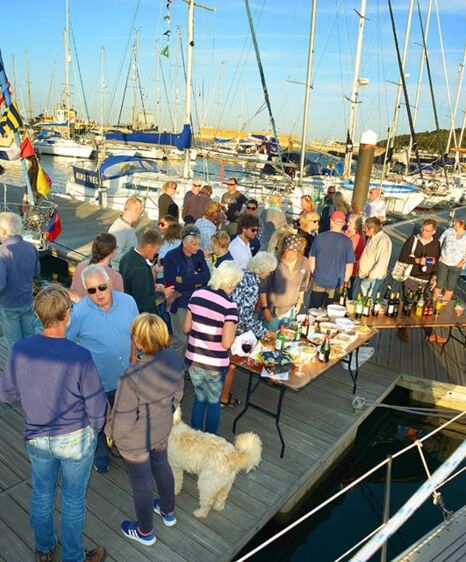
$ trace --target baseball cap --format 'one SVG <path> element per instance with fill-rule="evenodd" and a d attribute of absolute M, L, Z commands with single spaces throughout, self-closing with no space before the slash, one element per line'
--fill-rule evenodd
<path fill-rule="evenodd" d="M 331 216 L 331 220 L 334 222 L 337 222 L 346 223 L 346 214 L 341 211 L 334 211 Z"/>

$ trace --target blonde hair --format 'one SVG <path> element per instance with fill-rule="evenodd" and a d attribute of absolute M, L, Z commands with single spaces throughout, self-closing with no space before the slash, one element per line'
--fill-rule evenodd
<path fill-rule="evenodd" d="M 275 193 L 276 194 L 272 194 L 269 198 L 269 205 L 271 206 L 280 207 L 282 204 L 283 199 L 281 194 Z"/>
<path fill-rule="evenodd" d="M 133 321 L 131 325 L 131 335 L 137 348 L 146 354 L 154 354 L 161 349 L 165 349 L 169 347 L 170 339 L 169 333 L 165 323 L 160 317 L 152 313 L 141 313 Z"/>
<path fill-rule="evenodd" d="M 301 229 L 307 232 L 309 228 L 315 224 L 313 221 L 315 220 L 319 220 L 320 218 L 319 214 L 315 211 L 307 211 L 302 214 L 299 219 L 299 225 Z M 318 224 L 317 227 L 315 230 L 318 230 Z"/>
<path fill-rule="evenodd" d="M 309 195 L 302 195 L 300 199 L 301 199 L 301 202 L 307 202 L 310 208 L 305 212 L 310 212 L 315 210 L 315 204 L 311 196 Z"/>
<path fill-rule="evenodd" d="M 211 275 L 208 285 L 211 288 L 215 290 L 225 290 L 223 291 L 233 290 L 243 278 L 243 273 L 239 267 L 232 261 L 225 261 L 220 264 L 218 268 L 214 269 Z"/>
<path fill-rule="evenodd" d="M 350 213 L 351 211 L 351 207 L 347 202 L 344 196 L 341 192 L 337 191 L 335 193 L 333 197 L 333 202 L 334 210 L 337 211 L 341 211 L 346 214 Z"/>
<path fill-rule="evenodd" d="M 66 313 L 71 307 L 71 300 L 68 292 L 62 285 L 54 283 L 48 286 L 39 291 L 34 301 L 34 310 L 45 328 L 54 326 L 65 319 Z"/>
<path fill-rule="evenodd" d="M 283 242 L 284 239 L 287 234 L 293 234 L 297 231 L 290 225 L 286 225 L 278 229 L 275 230 L 271 237 L 268 248 L 268 252 L 272 253 L 277 257 L 281 256 L 282 252 Z"/>
<path fill-rule="evenodd" d="M 227 232 L 223 231 L 220 231 L 215 234 L 211 236 L 211 242 L 214 242 L 219 245 L 221 249 L 227 250 L 229 247 L 231 240 L 231 239 Z"/>
<path fill-rule="evenodd" d="M 204 216 L 210 218 L 215 218 L 221 210 L 221 206 L 220 203 L 216 202 L 212 202 L 207 205 L 205 209 Z"/>
<path fill-rule="evenodd" d="M 254 257 L 249 260 L 248 265 L 248 270 L 258 275 L 264 273 L 268 273 L 273 272 L 276 268 L 278 264 L 278 260 L 273 254 L 268 252 L 260 251 Z"/>

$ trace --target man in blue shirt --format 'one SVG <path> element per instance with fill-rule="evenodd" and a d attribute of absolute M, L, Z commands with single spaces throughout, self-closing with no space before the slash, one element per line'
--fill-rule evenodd
<path fill-rule="evenodd" d="M 83 284 L 88 295 L 74 305 L 71 317 L 71 324 L 67 334 L 68 338 L 74 340 L 91 352 L 94 361 L 109 402 L 112 407 L 119 377 L 130 364 L 131 348 L 130 326 L 133 320 L 138 314 L 138 310 L 135 300 L 129 295 L 116 291 L 112 291 L 111 281 L 104 267 L 98 264 L 92 264 L 82 271 Z M 104 433 L 99 433 L 95 462 L 95 469 L 100 472 L 107 472 L 109 463 L 108 450 Z"/>
<path fill-rule="evenodd" d="M 340 232 L 346 223 L 345 213 L 335 210 L 330 217 L 330 230 L 319 234 L 315 239 L 310 252 L 309 260 L 313 276 L 311 288 L 311 306 L 317 308 L 324 306 L 338 297 L 339 290 L 344 284 L 349 282 L 355 260 L 351 239 Z"/>
<path fill-rule="evenodd" d="M 92 466 L 98 431 L 103 427 L 105 419 L 106 398 L 95 366 L 89 351 L 65 338 L 66 327 L 70 314 L 71 301 L 68 293 L 61 285 L 53 284 L 39 292 L 34 303 L 35 311 L 44 326 L 42 334 L 23 338 L 13 346 L 0 381 L 0 401 L 11 402 L 20 399 L 24 417 L 26 447 L 32 470 L 32 492 L 30 522 L 34 534 L 36 562 L 51 562 L 54 558 L 57 542 L 57 535 L 54 523 L 54 509 L 57 484 L 61 473 L 61 553 L 63 562 L 101 562 L 106 558 L 104 547 L 97 547 L 90 551 L 84 552 L 83 537 L 85 518 L 85 497 Z"/>
<path fill-rule="evenodd" d="M 204 257 L 204 253 L 200 248 L 200 233 L 198 228 L 192 225 L 187 225 L 182 232 L 182 242 L 179 247 L 167 253 L 164 260 L 164 277 L 166 287 L 175 286 L 175 299 L 170 308 L 170 314 L 173 332 L 173 338 L 172 343 L 173 347 L 180 355 L 184 359 L 187 341 L 187 337 L 183 330 L 183 326 L 189 301 L 194 290 L 206 285 L 210 278 L 210 272 Z"/>
<path fill-rule="evenodd" d="M 14 213 L 5 212 L 0 214 L 0 319 L 5 337 L 10 348 L 20 339 L 34 334 L 34 319 L 32 307 L 32 293 L 33 279 L 39 275 L 40 267 L 38 253 L 34 246 L 22 238 L 22 219 Z"/>

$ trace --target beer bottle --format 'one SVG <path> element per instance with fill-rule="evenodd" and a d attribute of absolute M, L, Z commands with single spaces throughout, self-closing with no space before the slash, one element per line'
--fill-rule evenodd
<path fill-rule="evenodd" d="M 361 318 L 363 314 L 364 304 L 364 299 L 362 293 L 360 292 L 357 299 L 356 309 L 356 313 L 355 314 L 356 318 Z"/>
<path fill-rule="evenodd" d="M 383 299 L 387 301 L 389 300 L 392 289 L 391 285 L 389 284 L 388 284 L 385 291 Z"/>
<path fill-rule="evenodd" d="M 330 359 L 330 348 L 331 350 L 330 341 L 330 333 L 328 330 L 324 341 L 322 344 L 319 351 L 319 360 L 324 363 L 328 363 Z"/>
<path fill-rule="evenodd" d="M 278 350 L 282 350 L 285 348 L 285 344 L 286 338 L 283 330 L 283 326 L 280 326 L 280 330 L 275 342 L 275 349 Z"/>
<path fill-rule="evenodd" d="M 294 341 L 298 341 L 299 342 L 301 338 L 302 328 L 300 323 L 298 323 L 294 333 Z"/>
<path fill-rule="evenodd" d="M 413 303 L 413 298 L 412 291 L 408 290 L 404 298 L 403 303 L 403 312 L 405 316 L 410 316 L 411 314 Z"/>
<path fill-rule="evenodd" d="M 370 316 L 373 304 L 372 293 L 372 289 L 369 290 L 369 291 L 363 307 L 363 314 L 366 318 Z"/>
<path fill-rule="evenodd" d="M 309 315 L 306 315 L 303 323 L 302 330 L 302 334 L 305 338 L 306 337 L 308 336 L 310 324 L 309 319 Z"/>

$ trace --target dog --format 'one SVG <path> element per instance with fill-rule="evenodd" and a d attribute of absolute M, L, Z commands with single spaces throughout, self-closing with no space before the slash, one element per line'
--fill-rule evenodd
<path fill-rule="evenodd" d="M 205 518 L 211 509 L 222 511 L 231 488 L 238 472 L 242 470 L 248 472 L 257 467 L 261 461 L 262 445 L 260 438 L 255 434 L 251 432 L 241 434 L 236 437 L 234 445 L 222 437 L 193 429 L 181 421 L 181 412 L 179 408 L 174 412 L 173 427 L 168 442 L 168 459 L 172 469 L 175 481 L 175 494 L 179 494 L 182 488 L 184 471 L 198 475 L 198 485 L 200 506 L 192 514 L 197 518 Z"/>

